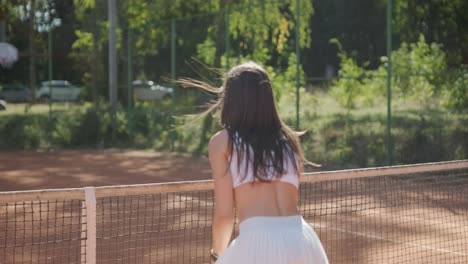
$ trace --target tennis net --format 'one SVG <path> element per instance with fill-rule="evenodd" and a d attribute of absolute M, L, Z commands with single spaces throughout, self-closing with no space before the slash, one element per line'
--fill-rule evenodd
<path fill-rule="evenodd" d="M 211 181 L 171 183 L 54 190 L 7 192 L 0 193 L 0 263 L 209 263 L 209 252 L 211 244 L 211 226 L 214 201 Z M 300 210 L 305 219 L 317 232 L 324 246 L 331 263 L 468 263 L 468 160 L 448 162 L 327 172 L 307 173 L 301 177 L 300 196 Z"/>

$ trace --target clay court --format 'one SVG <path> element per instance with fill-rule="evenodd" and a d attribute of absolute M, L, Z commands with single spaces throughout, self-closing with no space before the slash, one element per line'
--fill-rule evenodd
<path fill-rule="evenodd" d="M 336 180 L 302 182 L 300 208 L 305 220 L 312 225 L 322 240 L 331 263 L 468 263 L 468 254 L 466 250 L 468 243 L 468 164 L 464 161 L 461 168 L 423 173 L 405 173 L 395 176 L 347 178 L 347 173 L 323 175 L 319 177 L 336 177 Z M 208 252 L 210 245 L 211 216 L 213 204 L 211 187 L 207 184 L 203 189 L 188 191 L 151 191 L 144 194 L 123 194 L 110 188 L 100 189 L 108 194 L 96 196 L 96 258 L 98 263 L 208 263 Z M 128 150 L 64 150 L 51 152 L 5 152 L 0 154 L 0 191 L 31 190 L 61 188 L 77 188 L 89 186 L 107 186 L 209 179 L 210 173 L 207 158 L 193 158 L 187 155 Z M 73 198 L 77 191 L 65 191 L 65 198 L 36 201 L 19 201 L 11 203 L 0 203 L 0 230 L 6 230 L 0 237 L 0 263 L 83 263 L 88 241 L 83 235 L 87 233 L 88 209 L 81 198 Z"/>
<path fill-rule="evenodd" d="M 0 191 L 10 191 L 67 188 L 76 188 L 90 186 L 102 186 L 136 184 L 208 179 L 211 177 L 207 158 L 194 158 L 188 155 L 136 150 L 124 150 L 114 149 L 112 150 L 71 150 L 49 151 L 20 151 L 0 152 Z"/>

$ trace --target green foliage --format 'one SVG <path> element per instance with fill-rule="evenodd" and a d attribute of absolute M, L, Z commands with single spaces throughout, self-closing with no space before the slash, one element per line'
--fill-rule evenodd
<path fill-rule="evenodd" d="M 341 64 L 341 68 L 338 73 L 338 79 L 333 81 L 333 85 L 330 92 L 332 96 L 333 96 L 338 100 L 340 104 L 348 109 L 354 109 L 357 105 L 357 99 L 362 97 L 366 89 L 364 80 L 362 78 L 366 71 L 355 63 L 353 59 L 348 57 L 345 53 L 340 53 Z"/>
<path fill-rule="evenodd" d="M 294 29 L 296 0 L 280 1 L 263 1 L 265 2 L 244 0 L 239 2 L 231 8 L 230 23 L 230 30 L 233 38 L 238 44 L 240 49 L 245 52 L 247 50 L 252 53 L 256 53 L 256 50 L 260 50 L 268 48 L 281 54 L 283 52 L 291 49 L 289 40 L 295 36 L 291 31 Z M 301 1 L 300 33 L 302 37 L 301 39 L 300 46 L 305 47 L 310 44 L 310 29 L 308 26 L 308 22 L 313 12 L 311 1 Z M 259 61 L 263 63 L 266 61 Z"/>
<path fill-rule="evenodd" d="M 424 37 L 421 35 L 418 42 L 409 44 L 403 43 L 400 48 L 392 53 L 392 66 L 393 86 L 397 96 L 401 96 L 404 98 L 416 99 L 425 104 L 429 107 L 428 103 L 432 102 L 434 97 L 444 88 L 443 86 L 447 80 L 445 75 L 447 71 L 447 67 L 445 55 L 440 45 L 435 43 L 427 44 Z M 387 67 L 385 63 L 380 67 Z"/>
<path fill-rule="evenodd" d="M 8 18 L 13 16 L 15 15 L 13 3 L 8 3 L 11 1 L 7 0 L 0 0 L 0 20 L 8 19 Z"/>
<path fill-rule="evenodd" d="M 172 140 L 167 136 L 172 127 L 173 119 L 169 114 L 162 112 L 147 104 L 137 104 L 132 114 L 132 131 L 129 130 L 127 112 L 120 108 L 117 112 L 115 118 L 115 133 L 112 128 L 112 117 L 110 107 L 101 101 L 97 107 L 89 105 L 73 110 L 58 110 L 51 112 L 50 118 L 48 112 L 38 113 L 4 115 L 0 120 L 0 149 L 31 149 L 47 147 L 61 148 L 80 147 L 112 146 L 117 147 L 132 146 L 146 148 L 156 147 L 168 150 Z"/>
<path fill-rule="evenodd" d="M 453 78 L 449 79 L 454 81 L 451 82 L 452 85 L 448 85 L 449 89 L 446 89 L 444 96 L 444 104 L 451 109 L 462 112 L 468 110 L 468 66 L 464 65 L 459 71 L 455 73 Z"/>
<path fill-rule="evenodd" d="M 414 0 L 412 1 L 394 1 L 394 14 L 393 21 L 395 38 L 402 42 L 411 43 L 417 41 L 421 34 L 432 42 L 438 42 L 443 44 L 450 65 L 459 65 L 460 61 L 464 60 L 466 64 L 468 45 L 468 28 L 466 25 L 467 20 L 462 10 L 468 10 L 468 1 L 463 0 L 437 1 Z"/>
<path fill-rule="evenodd" d="M 134 77 L 158 81 L 168 75 L 170 64 L 171 21 L 175 21 L 177 37 L 176 42 L 177 76 L 196 75 L 190 70 L 180 70 L 192 56 L 206 65 L 220 67 L 227 64 L 225 40 L 226 13 L 229 13 L 230 66 L 252 59 L 262 64 L 270 74 L 282 117 L 290 126 L 295 120 L 296 79 L 295 26 L 299 22 L 301 56 L 300 77 L 301 126 L 310 132 L 302 140 L 308 158 L 333 168 L 373 166 L 385 164 L 385 116 L 379 103 L 386 95 L 386 58 L 377 59 L 384 52 L 385 1 L 362 0 L 358 1 L 313 1 L 323 21 L 311 20 L 314 10 L 311 1 L 300 1 L 300 17 L 296 17 L 296 0 L 242 0 L 238 1 L 172 0 L 122 0 L 118 3 L 119 29 L 119 47 L 118 56 L 120 83 L 126 83 L 127 38 L 130 28 L 134 34 L 132 44 Z M 395 134 L 396 162 L 404 163 L 468 157 L 466 118 L 462 115 L 468 108 L 467 69 L 457 69 L 462 59 L 466 64 L 466 22 L 460 14 L 468 2 L 460 0 L 434 2 L 418 1 L 395 1 L 394 42 L 398 48 L 392 53 L 394 97 L 425 105 L 425 110 L 416 110 L 417 115 L 395 113 Z M 178 127 L 171 116 L 194 112 L 202 96 L 177 89 L 178 103 L 170 113 L 168 104 L 136 103 L 131 116 L 122 107 L 117 111 L 114 133 L 112 126 L 112 118 L 108 106 L 102 102 L 95 106 L 88 104 L 74 111 L 53 110 L 50 120 L 48 113 L 36 114 L 31 110 L 27 115 L 2 115 L 0 121 L 0 148 L 18 148 L 31 149 L 45 147 L 126 146 L 206 154 L 205 138 L 220 127 L 210 118 L 185 127 Z M 88 89 L 100 85 L 101 95 L 105 95 L 107 55 L 107 1 L 85 0 L 62 1 L 60 16 L 68 24 L 54 33 L 54 38 L 67 41 L 54 46 L 54 78 L 74 78 L 85 83 Z M 337 35 L 347 49 L 340 48 L 341 70 L 330 91 L 339 104 L 326 95 L 310 95 L 305 90 L 305 75 L 302 65 L 321 68 L 326 63 L 334 64 L 335 47 L 329 48 L 325 40 Z M 27 18 L 12 18 L 17 8 L 4 0 L 0 15 L 6 15 L 10 37 L 20 50 L 28 50 Z M 28 65 L 20 60 L 17 65 L 25 65 L 7 73 L 19 80 L 27 76 Z M 37 54 L 47 54 L 46 36 L 38 34 L 35 39 Z M 459 111 L 455 116 L 433 115 L 439 105 Z M 332 109 L 324 109 L 323 101 L 333 101 Z M 63 63 L 62 57 L 71 58 L 73 63 Z M 44 78 L 46 70 L 37 73 Z M 310 52 L 322 53 L 312 57 Z M 444 45 L 428 44 L 436 41 Z"/>
<path fill-rule="evenodd" d="M 208 38 L 202 43 L 197 45 L 197 53 L 202 62 L 208 65 L 213 65 L 215 61 L 216 48 L 215 45 L 214 41 L 212 39 Z"/>
<path fill-rule="evenodd" d="M 34 114 L 28 115 L 22 115 L 14 114 L 16 115 L 4 116 L 0 119 L 0 148 L 7 149 L 34 149 L 44 147 L 47 141 L 46 139 L 47 135 L 47 116 L 45 115 Z"/>
<path fill-rule="evenodd" d="M 458 107 L 463 106 L 464 97 L 462 95 L 455 98 L 455 94 L 463 93 L 464 78 L 459 77 L 454 84 L 448 73 L 448 67 L 446 61 L 446 57 L 441 45 L 435 43 L 427 44 L 425 38 L 421 35 L 418 42 L 409 44 L 403 43 L 399 49 L 392 52 L 392 94 L 399 99 L 408 99 L 417 102 L 428 109 L 438 108 L 441 102 L 440 97 L 445 93 L 452 94 L 448 98 L 454 101 L 453 104 L 448 104 L 455 108 L 455 104 Z M 341 67 L 338 74 L 338 79 L 334 81 L 331 89 L 331 93 L 341 105 L 349 109 L 353 109 L 357 107 L 367 106 L 375 104 L 378 99 L 382 99 L 386 94 L 387 58 L 383 57 L 381 61 L 381 65 L 375 69 L 366 69 L 358 65 L 353 58 L 342 51 L 339 55 L 341 62 Z"/>
<path fill-rule="evenodd" d="M 188 17 L 198 13 L 214 12 L 220 9 L 218 1 L 207 1 L 199 0 L 185 1 L 181 0 L 169 1 L 165 0 L 161 1 L 127 0 L 125 1 L 119 1 L 121 17 L 128 18 L 128 26 L 134 30 L 134 36 L 137 36 L 135 50 L 138 56 L 153 55 L 158 53 L 161 48 L 168 46 L 170 39 L 170 19 L 174 18 L 181 22 L 183 17 Z M 192 32 L 199 33 L 200 29 L 192 28 Z M 187 36 L 180 36 L 183 38 L 187 40 Z"/>
<path fill-rule="evenodd" d="M 337 45 L 340 52 L 338 55 L 341 62 L 341 67 L 338 73 L 338 79 L 333 81 L 330 93 L 342 106 L 349 110 L 353 109 L 359 106 L 367 105 L 372 105 L 374 101 L 380 94 L 382 82 L 374 82 L 382 77 L 380 75 L 384 69 L 379 69 L 374 72 L 365 70 L 363 67 L 358 66 L 354 59 L 349 56 L 342 48 L 341 44 L 337 39 L 333 39 L 329 42 Z"/>
<path fill-rule="evenodd" d="M 288 58 L 286 70 L 276 70 L 276 73 L 272 67 L 267 67 L 271 78 L 275 95 L 277 101 L 281 100 L 282 94 L 295 94 L 296 90 L 296 63 L 297 57 L 295 53 L 291 53 Z M 302 67 L 300 64 L 299 69 L 299 73 L 300 79 L 299 85 L 302 90 L 305 85 L 305 75 Z"/>
<path fill-rule="evenodd" d="M 76 61 L 82 63 L 77 65 L 77 67 L 83 74 L 83 81 L 86 83 L 90 83 L 91 75 L 88 71 L 92 62 L 92 56 L 89 55 L 93 53 L 93 34 L 91 33 L 80 30 L 74 30 L 77 37 L 75 41 L 72 46 L 72 51 L 69 55 L 72 59 Z M 97 61 L 93 63 L 98 63 Z"/>
<path fill-rule="evenodd" d="M 324 169 L 335 169 L 382 166 L 387 164 L 386 149 L 386 105 L 376 105 L 366 111 L 356 110 L 349 112 L 345 109 L 329 102 L 332 98 L 325 93 L 313 94 L 302 92 L 301 97 L 302 106 L 301 119 L 301 127 L 308 132 L 300 139 L 307 159 L 322 164 Z M 462 113 L 452 114 L 442 109 L 431 111 L 421 109 L 410 113 L 406 112 L 397 112 L 393 114 L 394 164 L 406 164 L 467 158 L 468 150 L 468 129 L 465 124 L 468 120 L 468 116 Z M 280 114 L 287 124 L 293 124 L 295 113 L 289 108 L 294 97 L 285 97 L 279 102 Z M 311 107 L 316 111 L 310 111 Z"/>
<path fill-rule="evenodd" d="M 276 71 L 283 71 L 287 69 L 291 55 L 295 49 L 294 43 L 295 39 L 294 31 L 295 23 L 299 21 L 300 41 L 300 47 L 306 47 L 310 45 L 310 30 L 308 22 L 313 12 L 311 1 L 301 1 L 301 13 L 299 19 L 295 17 L 295 0 L 279 1 L 256 1 L 244 0 L 242 1 L 227 1 L 221 6 L 218 14 L 212 18 L 212 22 L 206 31 L 207 34 L 205 40 L 197 45 L 197 57 L 203 62 L 211 66 L 219 67 L 226 64 L 225 30 L 227 19 L 229 23 L 230 58 L 231 66 L 242 60 L 252 60 L 263 65 L 275 67 Z"/>

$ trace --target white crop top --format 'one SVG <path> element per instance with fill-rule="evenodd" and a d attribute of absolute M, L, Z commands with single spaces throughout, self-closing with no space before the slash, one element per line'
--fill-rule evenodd
<path fill-rule="evenodd" d="M 243 184 L 254 182 L 255 179 L 253 175 L 253 162 L 249 160 L 248 165 L 246 159 L 241 160 L 240 166 L 238 166 L 238 162 L 239 162 L 237 154 L 238 145 L 235 141 L 233 145 L 234 147 L 230 160 L 230 171 L 232 179 L 234 189 Z M 284 167 L 285 173 L 279 178 L 273 178 L 273 169 L 271 169 L 271 173 L 267 173 L 272 177 L 271 181 L 279 181 L 291 184 L 298 188 L 299 184 L 299 178 L 295 170 L 293 163 L 290 158 L 285 158 L 284 163 Z M 250 157 L 251 159 L 253 155 L 253 151 L 249 145 Z M 246 166 L 248 166 L 247 175 L 245 175 L 246 171 Z"/>

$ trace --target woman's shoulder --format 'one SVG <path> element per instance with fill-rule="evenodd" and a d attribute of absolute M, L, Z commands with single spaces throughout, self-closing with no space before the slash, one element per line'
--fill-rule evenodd
<path fill-rule="evenodd" d="M 210 139 L 208 146 L 208 149 L 210 153 L 222 153 L 226 155 L 229 142 L 229 135 L 226 129 L 223 129 L 214 134 Z"/>

